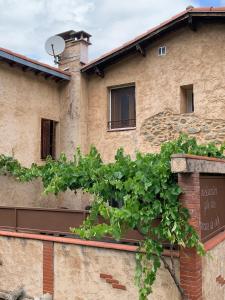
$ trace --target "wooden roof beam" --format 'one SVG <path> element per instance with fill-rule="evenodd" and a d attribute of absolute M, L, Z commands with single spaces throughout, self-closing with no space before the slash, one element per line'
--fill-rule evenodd
<path fill-rule="evenodd" d="M 100 67 L 95 67 L 94 71 L 96 75 L 97 75 L 102 78 L 104 77 L 104 71 L 99 68 Z"/>
<path fill-rule="evenodd" d="M 189 28 L 193 31 L 197 31 L 196 19 L 195 21 L 193 17 L 193 16 L 190 15 L 188 18 L 188 24 Z"/>
<path fill-rule="evenodd" d="M 146 52 L 144 47 L 142 46 L 140 45 L 142 44 L 137 44 L 136 47 L 137 52 L 139 52 L 144 58 L 146 56 Z"/>

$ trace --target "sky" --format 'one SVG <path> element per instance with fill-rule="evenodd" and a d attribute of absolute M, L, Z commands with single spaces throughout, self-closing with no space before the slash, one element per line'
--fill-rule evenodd
<path fill-rule="evenodd" d="M 185 9 L 188 5 L 192 5 L 196 7 L 203 6 L 220 6 L 225 5 L 225 0 L 140 0 L 36 0 L 0 0 L 0 47 L 9 49 L 37 60 L 47 63 L 53 64 L 53 59 L 45 52 L 44 45 L 46 40 L 51 36 L 67 30 L 84 30 L 92 35 L 91 41 L 92 45 L 89 50 L 89 58 L 93 59 L 131 39 L 172 16 L 177 13 Z"/>

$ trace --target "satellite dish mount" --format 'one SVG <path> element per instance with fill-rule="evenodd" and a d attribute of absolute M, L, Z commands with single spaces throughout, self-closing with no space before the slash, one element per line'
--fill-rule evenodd
<path fill-rule="evenodd" d="M 65 42 L 63 38 L 59 36 L 56 35 L 51 37 L 46 41 L 45 45 L 45 49 L 48 54 L 54 57 L 54 63 L 57 64 L 59 63 L 60 59 L 60 54 L 64 51 L 65 47 Z"/>

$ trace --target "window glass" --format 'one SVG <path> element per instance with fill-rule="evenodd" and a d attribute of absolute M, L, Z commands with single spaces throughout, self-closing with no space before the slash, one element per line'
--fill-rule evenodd
<path fill-rule="evenodd" d="M 166 46 L 161 46 L 163 47 L 159 47 L 158 51 L 158 55 L 161 56 L 167 55 L 166 54 Z"/>

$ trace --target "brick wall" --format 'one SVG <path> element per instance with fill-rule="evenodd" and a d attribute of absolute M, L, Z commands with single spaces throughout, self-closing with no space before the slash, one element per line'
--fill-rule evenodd
<path fill-rule="evenodd" d="M 202 300 L 202 258 L 197 254 L 195 249 L 183 248 L 180 252 L 180 284 L 189 300 Z M 201 238 L 201 230 L 200 225 L 201 223 L 200 203 L 200 184 L 199 173 L 192 173 L 188 174 L 187 173 L 183 174 L 178 174 L 178 183 L 182 190 L 182 194 L 180 200 L 183 206 L 189 209 L 190 217 L 190 223 L 195 229 Z"/>
<path fill-rule="evenodd" d="M 44 241 L 43 244 L 43 294 L 48 293 L 52 295 L 54 294 L 54 243 L 49 241 Z"/>

